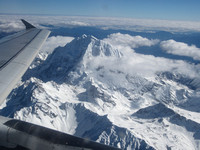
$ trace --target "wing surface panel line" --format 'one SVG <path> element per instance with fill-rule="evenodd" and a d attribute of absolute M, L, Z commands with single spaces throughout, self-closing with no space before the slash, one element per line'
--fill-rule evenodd
<path fill-rule="evenodd" d="M 12 60 L 20 53 L 27 47 L 27 45 L 31 43 L 35 38 L 36 36 L 37 38 L 37 36 L 41 31 L 40 29 L 37 34 L 23 47 L 14 55 L 7 61 L 2 65 L 0 66 L 0 70 L 1 70 Z"/>
<path fill-rule="evenodd" d="M 28 29 L 30 30 L 26 30 L 26 32 L 11 39 L 9 39 L 1 43 L 0 44 L 5 44 L 3 43 L 9 42 L 20 37 L 25 35 L 34 30 L 35 29 Z"/>

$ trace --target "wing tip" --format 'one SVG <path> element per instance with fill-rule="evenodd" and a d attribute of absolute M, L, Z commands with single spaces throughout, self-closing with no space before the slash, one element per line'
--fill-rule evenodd
<path fill-rule="evenodd" d="M 25 25 L 26 29 L 37 28 L 31 24 L 23 19 L 21 19 L 22 23 Z"/>

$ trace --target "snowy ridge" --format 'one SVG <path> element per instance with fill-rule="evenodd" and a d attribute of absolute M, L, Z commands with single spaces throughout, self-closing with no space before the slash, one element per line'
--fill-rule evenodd
<path fill-rule="evenodd" d="M 83 137 L 110 145 L 117 146 L 123 149 L 200 149 L 200 129 L 199 100 L 200 96 L 199 89 L 199 73 L 190 71 L 190 67 L 197 67 L 182 61 L 173 61 L 135 53 L 131 47 L 116 46 L 107 39 L 100 40 L 92 36 L 83 35 L 82 37 L 76 38 L 64 47 L 58 47 L 47 57 L 38 57 L 31 67 L 24 76 L 22 81 L 9 97 L 6 106 L 0 110 L 1 115 L 12 117 L 46 126 L 55 129 L 78 136 Z M 152 40 L 153 44 L 157 41 Z M 145 41 L 149 42 L 147 38 Z M 187 73 L 189 69 L 190 74 Z"/>

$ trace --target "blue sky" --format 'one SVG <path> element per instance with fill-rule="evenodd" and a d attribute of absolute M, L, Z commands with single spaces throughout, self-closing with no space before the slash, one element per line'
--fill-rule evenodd
<path fill-rule="evenodd" d="M 13 14 L 25 14 L 60 15 L 66 15 L 91 16 L 114 17 L 121 17 L 149 19 L 157 19 L 180 20 L 185 20 L 200 21 L 200 0 L 0 0 L 0 13 Z"/>

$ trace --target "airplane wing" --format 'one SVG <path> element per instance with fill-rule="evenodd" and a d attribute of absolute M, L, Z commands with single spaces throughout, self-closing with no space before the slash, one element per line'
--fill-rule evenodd
<path fill-rule="evenodd" d="M 40 149 L 49 150 L 95 150 L 119 150 L 119 149 L 81 138 L 64 133 L 44 127 L 40 126 L 30 123 L 14 119 L 4 117 L 0 115 L 0 149 L 29 149 L 36 150 Z M 2 104 L 15 85 L 25 72 L 37 54 L 40 48 L 50 33 L 50 31 L 46 30 L 37 29 L 32 25 L 24 20 L 22 21 L 26 27 L 26 30 L 15 34 L 8 37 L 0 40 L 0 105 Z"/>
<path fill-rule="evenodd" d="M 17 146 L 19 146 L 33 150 L 40 150 L 38 149 L 45 150 L 119 150 L 119 148 L 112 147 L 85 139 L 74 136 L 54 130 L 44 127 L 30 123 L 19 120 L 9 118 L 1 117 L 0 115 L 0 145 L 4 146 L 5 147 L 14 148 Z"/>
<path fill-rule="evenodd" d="M 47 38 L 51 31 L 38 29 L 24 20 L 21 21 L 26 25 L 26 30 L 13 35 L 4 39 L 0 39 L 0 104 L 2 104 L 15 85 L 19 80 L 25 72 L 37 54 L 42 45 Z"/>

